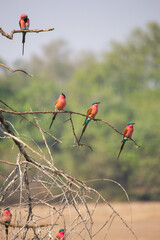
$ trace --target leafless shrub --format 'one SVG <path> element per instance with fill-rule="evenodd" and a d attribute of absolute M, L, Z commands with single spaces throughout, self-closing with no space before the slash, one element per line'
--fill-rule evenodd
<path fill-rule="evenodd" d="M 89 187 L 87 182 L 82 181 L 72 176 L 57 168 L 54 164 L 54 159 L 51 153 L 44 134 L 49 134 L 41 128 L 35 114 L 53 113 L 53 111 L 43 112 L 37 112 L 33 111 L 25 112 L 17 112 L 8 106 L 11 110 L 0 109 L 0 132 L 3 139 L 9 139 L 14 142 L 19 151 L 15 163 L 0 161 L 4 163 L 12 165 L 13 169 L 8 176 L 3 176 L 4 180 L 0 190 L 0 202 L 4 204 L 9 199 L 16 198 L 16 203 L 12 204 L 11 209 L 13 216 L 11 224 L 9 224 L 9 239 L 54 239 L 57 232 L 62 226 L 65 230 L 65 235 L 66 239 L 98 239 L 100 235 L 102 239 L 107 239 L 108 233 L 114 222 L 115 217 L 119 218 L 127 229 L 130 235 L 137 239 L 137 237 L 132 228 L 132 219 L 129 225 L 107 200 L 97 191 L 93 188 Z M 21 136 L 13 132 L 4 117 L 2 112 L 19 115 L 37 128 L 40 132 L 46 148 L 47 150 L 47 158 L 42 151 L 36 150 L 23 140 L 22 141 Z M 97 213 L 100 202 L 104 204 L 104 211 L 107 212 L 104 223 L 95 232 L 96 211 Z M 61 113 L 69 114 L 74 138 L 78 147 L 83 144 L 78 145 L 77 137 L 74 130 L 74 123 L 72 119 L 72 114 L 86 115 L 66 111 Z M 109 179 L 95 180 L 97 181 L 110 181 L 119 186 L 125 194 L 130 204 L 128 195 L 124 188 L 118 183 Z M 31 113 L 34 117 L 35 123 L 31 122 L 23 115 Z M 4 223 L 0 221 L 1 225 L 0 232 L 1 239 L 4 239 Z M 96 121 L 100 121 L 108 123 L 102 120 L 95 120 Z"/>

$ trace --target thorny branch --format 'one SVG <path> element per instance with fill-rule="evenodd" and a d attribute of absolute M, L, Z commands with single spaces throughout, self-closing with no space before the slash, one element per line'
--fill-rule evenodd
<path fill-rule="evenodd" d="M 14 70 L 10 68 L 2 63 L 0 63 L 0 67 L 1 66 L 13 73 L 18 72 L 18 71 L 22 72 L 31 77 L 33 77 L 33 75 L 29 73 L 28 73 L 24 70 L 20 69 L 16 69 Z"/>
<path fill-rule="evenodd" d="M 52 31 L 55 29 L 53 28 L 42 29 L 28 30 L 12 30 L 10 34 L 7 33 L 2 30 L 2 28 L 0 28 L 0 33 L 4 36 L 11 40 L 13 39 L 13 34 L 17 33 L 21 33 L 25 32 L 30 33 L 34 33 L 45 32 Z"/>

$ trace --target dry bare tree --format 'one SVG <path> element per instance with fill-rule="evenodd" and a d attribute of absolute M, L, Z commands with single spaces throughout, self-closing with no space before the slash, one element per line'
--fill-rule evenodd
<path fill-rule="evenodd" d="M 107 239 L 110 230 L 116 217 L 120 219 L 124 228 L 126 228 L 130 237 L 137 240 L 137 236 L 132 228 L 132 221 L 131 204 L 127 193 L 121 185 L 115 181 L 110 179 L 99 179 L 91 181 L 105 181 L 115 183 L 124 193 L 129 203 L 131 220 L 128 224 L 123 217 L 115 210 L 111 203 L 101 195 L 98 191 L 93 188 L 89 187 L 89 182 L 82 181 L 61 170 L 56 168 L 53 157 L 44 134 L 50 135 L 56 142 L 61 141 L 40 127 L 36 114 L 53 114 L 54 111 L 38 111 L 18 112 L 2 101 L 0 102 L 7 106 L 10 110 L 0 108 L 0 137 L 5 141 L 11 140 L 18 149 L 17 156 L 14 162 L 9 162 L 2 160 L 3 164 L 10 165 L 12 169 L 8 176 L 2 174 L 3 182 L 0 191 L 0 203 L 4 204 L 7 200 L 16 198 L 16 202 L 12 204 L 11 209 L 13 216 L 11 224 L 9 224 L 9 239 L 54 239 L 60 227 L 65 228 L 65 239 L 72 239 L 82 240 L 91 239 Z M 41 149 L 36 149 L 25 141 L 15 129 L 14 126 L 10 127 L 11 126 L 4 117 L 4 114 L 13 114 L 21 117 L 36 127 L 38 132 L 40 132 L 47 151 L 45 152 Z M 68 114 L 72 129 L 75 144 L 78 146 L 85 146 L 83 143 L 78 145 L 77 137 L 74 130 L 74 123 L 72 118 L 72 114 L 77 114 L 85 117 L 84 114 L 68 111 L 62 111 L 57 114 Z M 96 216 L 100 204 L 103 203 L 105 216 L 103 224 L 99 227 L 96 226 Z M 4 223 L 0 221 L 1 225 L 0 238 L 4 239 Z M 93 120 L 100 121 L 108 125 L 121 134 L 118 130 L 103 120 L 97 119 Z M 34 123 L 26 117 L 27 114 L 32 114 L 34 118 Z"/>

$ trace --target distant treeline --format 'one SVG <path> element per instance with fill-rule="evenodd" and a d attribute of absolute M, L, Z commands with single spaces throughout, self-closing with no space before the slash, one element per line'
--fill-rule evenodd
<path fill-rule="evenodd" d="M 97 122 L 91 121 L 81 141 L 93 147 L 93 152 L 88 148 L 84 146 L 79 149 L 73 147 L 74 141 L 71 125 L 67 120 L 70 116 L 66 114 L 59 114 L 50 130 L 48 128 L 53 114 L 41 115 L 36 115 L 40 125 L 44 129 L 48 131 L 58 138 L 62 140 L 62 144 L 56 143 L 47 135 L 45 136 L 52 151 L 56 166 L 75 177 L 85 180 L 96 179 L 104 179 L 108 178 L 119 182 L 127 191 L 132 200 L 160 200 L 160 114 L 160 26 L 156 23 L 149 23 L 145 29 L 136 29 L 132 32 L 124 43 L 119 43 L 115 42 L 111 43 L 110 51 L 103 52 L 99 57 L 91 53 L 79 53 L 77 57 L 72 52 L 66 42 L 61 40 L 52 42 L 43 48 L 43 52 L 42 56 L 32 56 L 29 62 L 16 61 L 15 67 L 20 67 L 32 73 L 35 77 L 31 78 L 21 73 L 10 73 L 6 71 L 0 75 L 0 99 L 16 110 L 19 111 L 40 110 L 54 110 L 54 104 L 59 95 L 64 92 L 66 96 L 67 105 L 65 109 L 79 112 L 85 114 L 93 101 L 100 101 L 99 110 L 97 117 L 108 122 L 122 132 L 129 121 L 135 122 L 133 137 L 142 148 L 137 149 L 133 142 L 127 142 L 119 160 L 116 159 L 121 144 L 122 136 L 117 133 L 111 128 L 101 122 Z M 45 153 L 45 147 L 40 133 L 25 120 L 21 121 L 21 117 L 12 115 L 4 114 L 5 118 L 13 125 L 20 135 L 23 138 L 38 150 L 34 140 Z M 109 199 L 124 200 L 126 195 L 115 185 L 109 182 L 98 181 L 91 184 L 100 191 Z M 0 145 L 1 159 L 16 162 L 17 147 L 12 148 L 13 143 L 9 140 L 0 139 Z M 76 115 L 73 119 L 75 126 L 75 132 L 79 136 L 83 126 L 84 117 Z M 0 164 L 1 171 L 7 171 L 6 165 Z M 0 107 L 7 109 L 2 103 Z M 32 115 L 28 117 L 34 121 Z"/>

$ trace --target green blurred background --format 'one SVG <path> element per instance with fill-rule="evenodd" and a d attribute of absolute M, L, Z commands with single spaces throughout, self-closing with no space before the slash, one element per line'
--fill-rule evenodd
<path fill-rule="evenodd" d="M 48 143 L 53 155 L 56 167 L 61 169 L 75 177 L 84 180 L 109 178 L 119 182 L 127 191 L 131 200 L 160 200 L 160 149 L 159 147 L 160 137 L 160 30 L 160 25 L 154 22 L 150 22 L 145 28 L 137 28 L 130 33 L 125 42 L 121 43 L 112 41 L 110 50 L 98 55 L 86 52 L 80 53 L 74 57 L 71 53 L 69 45 L 63 40 L 55 40 L 44 46 L 42 55 L 33 55 L 29 61 L 15 61 L 13 68 L 21 68 L 33 74 L 33 79 L 21 73 L 10 74 L 7 70 L 2 71 L 0 75 L 0 99 L 18 111 L 41 110 L 54 110 L 54 103 L 63 91 L 66 95 L 67 105 L 65 109 L 85 114 L 93 101 L 100 101 L 99 110 L 97 117 L 106 121 L 116 127 L 122 133 L 128 121 L 135 122 L 133 137 L 142 148 L 137 149 L 133 142 L 127 142 L 119 160 L 117 162 L 116 158 L 120 148 L 122 136 L 117 133 L 111 128 L 103 123 L 91 121 L 82 139 L 83 143 L 88 144 L 93 148 L 93 152 L 85 146 L 78 149 L 74 146 L 74 139 L 70 122 L 64 122 L 69 118 L 69 114 L 60 114 L 59 113 L 50 131 L 48 128 L 53 114 L 36 115 L 41 127 L 52 134 L 56 137 L 62 140 L 63 144 L 55 143 L 51 137 L 45 135 Z M 4 114 L 4 117 L 13 124 L 20 137 L 38 151 L 40 151 L 34 142 L 46 153 L 44 142 L 38 130 L 20 117 L 15 115 Z M 92 186 L 103 193 L 108 199 L 115 200 L 125 200 L 124 193 L 111 183 L 95 182 Z M 11 161 L 16 162 L 17 150 L 12 141 L 5 139 L 0 139 L 0 144 L 1 160 Z M 84 117 L 75 114 L 73 118 L 76 133 L 79 137 L 83 126 Z M 0 171 L 5 173 L 11 169 L 0 162 Z M 4 105 L 0 103 L 0 107 L 7 109 Z M 27 117 L 34 121 L 32 116 Z"/>

